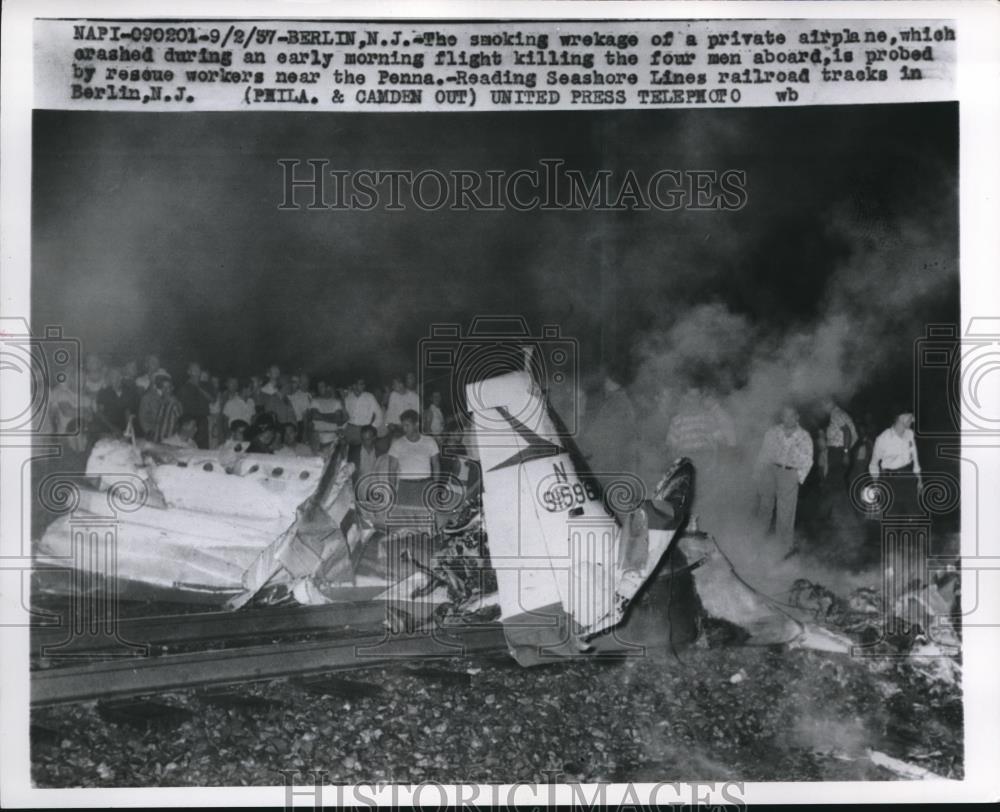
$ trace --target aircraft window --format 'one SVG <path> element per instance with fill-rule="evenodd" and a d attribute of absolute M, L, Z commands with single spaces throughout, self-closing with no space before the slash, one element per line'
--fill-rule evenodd
<path fill-rule="evenodd" d="M 257 472 L 259 469 L 259 465 L 255 464 L 248 469 L 248 473 L 252 474 L 253 473 Z"/>
<path fill-rule="evenodd" d="M 309 476 L 309 472 L 307 471 L 303 471 L 299 473 L 299 478 L 303 480 L 307 479 Z"/>
<path fill-rule="evenodd" d="M 213 464 L 210 462 L 206 462 L 203 466 L 203 470 L 207 472 L 210 472 L 214 470 Z"/>
<path fill-rule="evenodd" d="M 283 474 L 283 468 L 281 467 L 276 467 L 271 471 L 272 476 L 279 477 Z"/>

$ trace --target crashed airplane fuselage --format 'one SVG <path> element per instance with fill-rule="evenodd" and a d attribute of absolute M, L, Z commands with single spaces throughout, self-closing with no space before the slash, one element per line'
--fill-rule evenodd
<path fill-rule="evenodd" d="M 544 398 L 527 372 L 513 372 L 468 385 L 473 443 L 482 477 L 451 476 L 427 486 L 437 494 L 419 505 L 394 505 L 388 477 L 366 483 L 384 497 L 380 507 L 354 486 L 353 467 L 339 450 L 328 459 L 174 449 L 152 444 L 101 441 L 91 453 L 87 473 L 97 487 L 82 487 L 73 511 L 53 522 L 35 545 L 38 566 L 62 568 L 237 608 L 251 602 L 334 603 L 345 600 L 385 600 L 389 611 L 404 612 L 447 604 L 454 613 L 494 610 L 490 617 L 501 621 L 512 655 L 524 665 L 633 645 L 616 635 L 639 591 L 670 561 L 669 571 L 688 573 L 707 612 L 745 626 L 760 643 L 788 642 L 801 635 L 802 627 L 772 608 L 738 579 L 710 536 L 683 531 L 695 475 L 689 460 L 676 461 L 649 498 L 634 493 L 617 503 L 584 469 L 569 438 L 560 432 Z M 401 573 L 395 539 L 418 532 L 431 540 L 431 556 Z M 457 537 L 463 543 L 449 546 L 452 565 L 456 547 L 469 557 L 461 569 L 439 567 L 432 548 Z M 437 501 L 460 518 L 460 535 L 433 506 Z M 495 576 L 467 583 L 478 567 Z M 459 471 L 476 467 L 463 457 Z"/>

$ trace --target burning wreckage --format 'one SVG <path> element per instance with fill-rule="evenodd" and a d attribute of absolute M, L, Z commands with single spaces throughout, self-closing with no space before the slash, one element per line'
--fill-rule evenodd
<path fill-rule="evenodd" d="M 238 609 L 249 604 L 327 604 L 361 600 L 384 601 L 389 628 L 410 631 L 433 624 L 501 622 L 511 656 L 525 666 L 565 657 L 635 648 L 643 638 L 628 639 L 630 605 L 665 581 L 672 593 L 694 596 L 683 609 L 694 629 L 694 613 L 740 627 L 745 642 L 848 651 L 853 640 L 820 623 L 794 616 L 743 582 L 711 536 L 687 526 L 695 473 L 689 460 L 674 461 L 649 499 L 639 500 L 628 486 L 601 488 L 587 471 L 528 372 L 513 372 L 470 385 L 471 422 L 479 462 L 442 451 L 443 476 L 426 486 L 419 503 L 398 503 L 387 468 L 357 481 L 341 446 L 328 459 L 251 454 L 233 450 L 183 450 L 150 443 L 103 440 L 94 447 L 85 471 L 94 488 L 79 488 L 73 511 L 55 520 L 35 545 L 36 567 L 74 570 L 80 579 L 112 577 L 120 595 L 139 594 Z M 107 525 L 110 511 L 115 530 L 111 543 L 93 531 L 94 523 Z M 660 632 L 678 613 L 655 609 L 654 628 Z"/>

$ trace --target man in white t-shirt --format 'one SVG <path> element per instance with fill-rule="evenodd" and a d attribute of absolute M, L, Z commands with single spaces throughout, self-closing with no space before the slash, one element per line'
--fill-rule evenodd
<path fill-rule="evenodd" d="M 419 428 L 419 414 L 413 410 L 407 410 L 400 416 L 403 435 L 393 441 L 388 453 L 389 457 L 390 473 L 397 486 L 397 502 L 401 504 L 409 504 L 419 500 L 424 485 L 439 474 L 439 449 L 436 441 L 432 438 L 421 434 Z"/>

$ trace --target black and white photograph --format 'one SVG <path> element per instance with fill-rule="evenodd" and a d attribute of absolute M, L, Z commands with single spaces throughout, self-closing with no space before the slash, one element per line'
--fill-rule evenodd
<path fill-rule="evenodd" d="M 398 22 L 404 42 L 364 40 L 364 22 L 285 21 L 279 68 L 300 73 L 272 100 L 251 76 L 259 19 L 203 21 L 168 23 L 155 68 L 139 43 L 96 17 L 74 26 L 65 106 L 33 104 L 25 160 L 29 309 L 4 312 L 4 374 L 29 378 L 26 401 L 4 410 L 5 508 L 18 501 L 21 538 L 4 540 L 28 565 L 3 584 L 24 621 L 26 687 L 23 744 L 31 790 L 149 790 L 151 806 L 170 788 L 274 787 L 265 804 L 399 803 L 382 790 L 401 785 L 413 804 L 461 799 L 482 806 L 514 803 L 501 785 L 524 784 L 545 801 L 588 805 L 656 784 L 659 803 L 746 805 L 751 785 L 796 782 L 795 801 L 814 800 L 825 782 L 866 782 L 873 787 L 959 786 L 971 776 L 969 727 L 985 722 L 968 703 L 968 626 L 985 631 L 989 584 L 962 557 L 997 555 L 972 503 L 995 462 L 963 450 L 969 431 L 995 437 L 997 301 L 967 302 L 965 119 L 956 91 L 925 100 L 851 101 L 844 73 L 865 69 L 919 82 L 953 69 L 933 61 L 969 20 L 909 26 L 908 45 L 853 44 L 848 32 L 796 51 L 761 38 L 757 53 L 779 53 L 789 94 L 839 85 L 840 101 L 745 106 L 734 102 L 765 81 L 746 58 L 728 73 L 729 104 L 665 103 L 660 93 L 697 93 L 680 41 L 695 37 L 679 20 L 592 23 L 593 67 L 559 36 L 560 22 Z M 345 61 L 394 78 L 352 85 L 348 67 L 336 78 L 350 109 L 321 109 L 306 70 L 324 76 Z M 203 109 L 198 72 L 241 73 L 241 107 Z M 142 70 L 177 100 L 129 96 Z M 715 20 L 709 54 L 724 53 L 738 21 Z M 863 20 L 840 28 L 907 30 L 906 20 Z M 628 70 L 659 83 L 662 89 L 632 90 Z M 82 78 L 89 65 L 123 82 Z M 851 47 L 865 59 L 836 66 Z"/>

